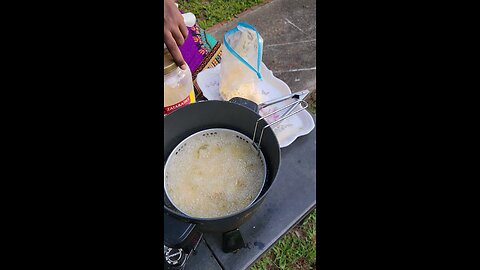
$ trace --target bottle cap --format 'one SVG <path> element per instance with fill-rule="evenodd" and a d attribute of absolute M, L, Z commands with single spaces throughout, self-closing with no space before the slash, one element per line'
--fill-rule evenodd
<path fill-rule="evenodd" d="M 196 18 L 194 14 L 192 13 L 186 13 L 182 14 L 182 15 L 184 19 L 184 22 L 187 27 L 192 27 L 194 26 L 196 22 Z"/>

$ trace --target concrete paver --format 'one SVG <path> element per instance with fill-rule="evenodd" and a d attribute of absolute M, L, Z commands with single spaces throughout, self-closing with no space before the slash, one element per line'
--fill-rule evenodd
<path fill-rule="evenodd" d="M 316 91 L 316 0 L 274 0 L 269 3 L 242 14 L 237 18 L 220 26 L 215 26 L 207 30 L 214 37 L 218 40 L 223 42 L 223 37 L 225 32 L 235 27 L 239 21 L 243 21 L 255 26 L 264 39 L 264 44 L 263 61 L 268 68 L 272 70 L 275 76 L 287 83 L 293 92 L 300 91 L 306 89 Z"/>

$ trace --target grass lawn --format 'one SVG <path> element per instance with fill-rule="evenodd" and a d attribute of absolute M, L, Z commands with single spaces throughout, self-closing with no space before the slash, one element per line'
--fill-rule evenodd
<path fill-rule="evenodd" d="M 285 269 L 300 270 L 316 269 L 316 210 L 314 210 L 305 220 L 276 243 L 251 269 L 254 270 L 270 270 Z M 191 12 L 197 16 L 197 22 L 201 28 L 205 29 L 223 21 L 230 20 L 236 15 L 244 11 L 253 6 L 267 2 L 267 0 L 178 0 L 179 8 L 186 12 Z M 310 109 L 311 113 L 316 113 L 316 109 L 313 105 Z M 311 105 L 315 103 L 308 101 Z M 316 99 L 316 96 L 311 98 Z"/>
<path fill-rule="evenodd" d="M 260 260 L 255 263 L 251 270 L 278 270 L 276 269 L 303 270 L 316 269 L 316 210 L 314 210 L 302 223 L 293 229 L 276 243 Z"/>
<path fill-rule="evenodd" d="M 250 7 L 266 2 L 265 0 L 193 0 L 178 0 L 179 8 L 184 11 L 188 12 L 192 12 L 197 17 L 197 21 L 201 28 L 206 29 L 212 26 L 217 23 L 224 21 L 231 20 L 235 15 L 239 14 L 244 11 Z"/>

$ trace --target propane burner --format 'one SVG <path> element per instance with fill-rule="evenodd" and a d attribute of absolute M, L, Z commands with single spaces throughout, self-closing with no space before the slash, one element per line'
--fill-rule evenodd
<path fill-rule="evenodd" d="M 195 229 L 195 225 L 186 223 L 172 217 L 165 213 L 164 214 L 164 269 L 184 269 L 186 263 L 189 257 L 194 253 L 202 238 L 202 234 Z"/>

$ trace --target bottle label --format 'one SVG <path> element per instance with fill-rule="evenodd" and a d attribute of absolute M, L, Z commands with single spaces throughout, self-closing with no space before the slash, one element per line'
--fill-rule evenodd
<path fill-rule="evenodd" d="M 175 104 L 170 106 L 164 107 L 164 116 L 169 114 L 174 111 L 180 108 L 195 102 L 195 94 L 193 90 L 192 90 L 188 96 L 183 100 L 178 103 Z"/>

